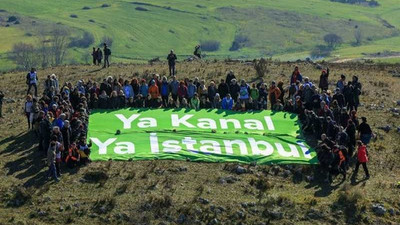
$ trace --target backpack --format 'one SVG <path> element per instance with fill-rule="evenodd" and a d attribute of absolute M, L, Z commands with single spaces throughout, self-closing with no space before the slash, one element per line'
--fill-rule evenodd
<path fill-rule="evenodd" d="M 111 55 L 111 50 L 108 48 L 107 47 L 105 54 L 107 55 Z"/>

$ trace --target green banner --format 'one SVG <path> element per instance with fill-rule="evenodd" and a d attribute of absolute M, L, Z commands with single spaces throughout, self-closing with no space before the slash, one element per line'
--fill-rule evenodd
<path fill-rule="evenodd" d="M 297 115 L 284 112 L 276 112 L 267 110 L 250 112 L 238 112 L 219 110 L 158 109 L 122 109 L 113 111 L 107 110 L 94 110 L 90 116 L 89 123 L 89 138 L 93 143 L 91 157 L 92 161 L 101 160 L 152 160 L 157 159 L 184 160 L 208 162 L 232 162 L 266 164 L 318 164 L 316 152 L 308 146 L 300 136 L 300 130 Z"/>

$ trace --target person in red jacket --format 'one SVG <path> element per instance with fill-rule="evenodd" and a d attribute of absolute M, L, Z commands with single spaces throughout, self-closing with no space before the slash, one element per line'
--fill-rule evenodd
<path fill-rule="evenodd" d="M 366 176 L 365 178 L 368 179 L 370 178 L 369 172 L 366 164 L 368 161 L 368 157 L 366 145 L 365 145 L 360 141 L 357 142 L 358 146 L 358 151 L 357 156 L 358 160 L 356 164 L 356 167 L 354 172 L 354 176 L 356 176 L 357 175 L 360 164 L 362 165 Z"/>

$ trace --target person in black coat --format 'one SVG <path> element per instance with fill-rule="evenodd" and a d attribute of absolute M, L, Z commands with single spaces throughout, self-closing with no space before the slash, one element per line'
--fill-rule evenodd
<path fill-rule="evenodd" d="M 226 82 L 225 84 L 225 80 L 223 79 L 221 79 L 221 83 L 218 86 L 218 92 L 220 95 L 221 99 L 223 99 L 229 92 L 229 86 Z"/>
<path fill-rule="evenodd" d="M 229 91 L 231 95 L 231 97 L 235 100 L 236 100 L 238 96 L 240 91 L 240 87 L 238 83 L 237 84 L 236 79 L 232 79 L 232 80 L 229 86 Z"/>
<path fill-rule="evenodd" d="M 227 75 L 225 83 L 226 81 L 226 84 L 230 85 L 232 80 L 235 79 L 236 79 L 236 78 L 233 71 L 231 69 Z"/>
<path fill-rule="evenodd" d="M 167 57 L 169 68 L 169 72 L 170 76 L 175 75 L 175 65 L 177 58 L 177 57 L 173 50 L 171 50 Z"/>

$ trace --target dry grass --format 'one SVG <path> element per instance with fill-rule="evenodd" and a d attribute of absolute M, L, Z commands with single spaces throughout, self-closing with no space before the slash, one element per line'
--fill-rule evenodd
<path fill-rule="evenodd" d="M 320 183 L 318 179 L 307 183 L 304 178 L 313 174 L 314 168 L 300 166 L 277 168 L 269 166 L 247 166 L 249 173 L 238 175 L 233 172 L 234 164 L 224 164 L 196 163 L 176 161 L 96 162 L 73 171 L 63 169 L 63 175 L 59 183 L 48 182 L 44 180 L 46 169 L 44 160 L 37 151 L 34 134 L 28 133 L 22 112 L 23 100 L 26 89 L 24 72 L 0 75 L 0 90 L 4 91 L 7 98 L 14 98 L 15 103 L 4 103 L 3 108 L 5 118 L 0 121 L 0 223 L 45 224 L 65 223 L 82 224 L 158 224 L 162 222 L 166 224 L 235 224 L 241 222 L 245 224 L 275 223 L 280 224 L 343 224 L 347 222 L 366 223 L 394 223 L 400 221 L 400 215 L 379 218 L 374 216 L 369 207 L 372 202 L 384 203 L 387 208 L 400 209 L 398 198 L 399 190 L 395 184 L 400 180 L 399 134 L 394 129 L 387 133 L 376 128 L 382 125 L 400 126 L 400 119 L 392 115 L 387 109 L 395 106 L 395 102 L 400 99 L 400 81 L 389 75 L 388 71 L 399 69 L 394 66 L 351 64 L 331 64 L 330 66 L 332 72 L 331 81 L 336 81 L 343 72 L 346 76 L 358 75 L 363 83 L 364 93 L 361 99 L 364 105 L 359 111 L 359 116 L 367 116 L 374 131 L 379 133 L 379 138 L 371 144 L 369 168 L 372 176 L 370 180 L 351 184 L 349 179 L 340 187 L 331 187 Z M 167 67 L 164 63 L 152 65 L 115 65 L 109 69 L 101 70 L 91 66 L 66 66 L 39 71 L 39 77 L 42 85 L 46 75 L 53 73 L 57 74 L 61 82 L 92 79 L 98 81 L 107 76 L 130 78 L 138 75 L 147 77 L 154 72 L 166 75 Z M 228 70 L 234 70 L 238 77 L 250 81 L 256 81 L 256 73 L 251 63 L 226 62 L 178 63 L 178 78 L 197 77 L 208 80 L 224 78 Z M 287 81 L 294 64 L 270 62 L 265 80 Z M 298 64 L 303 74 L 316 82 L 320 72 L 313 64 L 302 62 Z M 364 214 L 369 218 L 357 217 L 355 221 L 344 212 L 347 208 L 357 206 L 357 215 Z M 24 197 L 23 205 L 13 207 L 6 205 L 11 200 L 15 202 L 16 197 Z M 293 178 L 297 171 L 301 171 L 306 176 Z M 384 109 L 369 106 L 384 104 Z M 285 170 L 290 170 L 293 175 L 285 176 Z M 228 178 L 231 182 L 220 182 L 221 178 Z M 359 179 L 363 172 L 360 168 Z M 25 198 L 27 192 L 31 198 Z M 335 202 L 335 208 L 330 207 Z"/>

